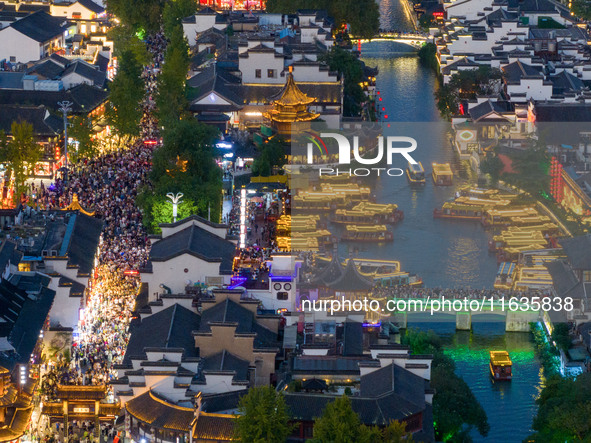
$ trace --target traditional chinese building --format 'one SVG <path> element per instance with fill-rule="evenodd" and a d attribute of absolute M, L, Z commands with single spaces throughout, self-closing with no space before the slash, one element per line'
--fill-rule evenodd
<path fill-rule="evenodd" d="M 59 422 L 64 424 L 65 432 L 67 436 L 69 423 L 74 420 L 91 421 L 95 422 L 95 436 L 98 438 L 100 434 L 100 428 L 101 422 L 105 422 L 112 423 L 118 416 L 120 411 L 120 407 L 119 403 L 105 403 L 106 389 L 105 385 L 92 386 L 68 385 L 58 385 L 57 390 L 57 396 L 58 400 L 44 403 L 42 409 L 43 414 L 49 416 L 51 423 Z"/>
<path fill-rule="evenodd" d="M 320 114 L 309 111 L 308 106 L 315 102 L 315 98 L 310 97 L 301 91 L 293 79 L 292 68 L 290 65 L 285 86 L 277 99 L 272 102 L 272 109 L 264 114 L 264 117 L 270 121 L 273 128 L 279 135 L 289 135 L 291 131 L 291 127 L 292 123 L 308 123 L 318 118 Z M 301 124 L 297 128 L 303 129 Z"/>
<path fill-rule="evenodd" d="M 18 440 L 24 433 L 29 423 L 33 408 L 32 401 L 32 394 L 35 384 L 32 379 L 25 376 L 21 381 L 21 387 L 19 390 L 11 380 L 11 376 L 9 371 L 0 365 L 0 442 L 10 442 Z"/>
<path fill-rule="evenodd" d="M 144 439 L 151 441 L 156 441 L 177 443 L 198 442 L 209 443 L 227 441 L 233 441 L 235 415 L 213 414 L 202 411 L 201 394 L 197 395 L 195 399 L 195 408 L 177 406 L 150 390 L 127 402 L 125 406 L 126 412 L 126 426 L 133 439 L 137 441 Z"/>

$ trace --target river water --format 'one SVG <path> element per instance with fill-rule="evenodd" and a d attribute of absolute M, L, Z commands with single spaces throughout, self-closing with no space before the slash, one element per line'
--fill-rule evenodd
<path fill-rule="evenodd" d="M 505 333 L 503 317 L 491 315 L 474 316 L 472 332 L 456 332 L 454 317 L 443 315 L 435 317 L 417 315 L 409 315 L 409 327 L 434 330 L 444 340 L 446 351 L 455 359 L 458 373 L 468 384 L 486 411 L 492 429 L 485 439 L 476 432 L 472 435 L 476 442 L 520 442 L 531 433 L 532 418 L 535 413 L 535 400 L 542 386 L 543 376 L 529 333 Z M 433 219 L 431 211 L 452 197 L 462 182 L 456 174 L 454 187 L 436 187 L 427 175 L 427 185 L 420 189 L 411 188 L 404 178 L 385 178 L 377 181 L 375 191 L 378 202 L 395 203 L 405 212 L 405 221 L 394 227 L 394 243 L 356 246 L 355 256 L 400 260 L 403 270 L 420 275 L 427 287 L 455 287 L 492 288 L 497 268 L 496 258 L 488 253 L 487 245 L 490 234 L 477 223 Z M 363 44 L 361 51 L 362 59 L 368 66 L 380 68 L 376 83 L 382 100 L 378 103 L 391 126 L 384 129 L 386 135 L 403 135 L 415 137 L 420 144 L 413 156 L 420 160 L 429 175 L 432 162 L 450 162 L 456 171 L 463 169 L 448 144 L 446 123 L 440 119 L 433 94 L 438 85 L 437 77 L 430 69 L 422 65 L 411 48 L 401 43 L 377 41 Z M 411 31 L 412 27 L 407 11 L 399 2 L 407 0 L 380 0 L 381 25 L 383 29 Z M 489 350 L 508 350 L 513 360 L 514 380 L 508 383 L 493 383 L 488 374 Z M 348 244 L 340 244 L 341 255 L 347 255 Z"/>

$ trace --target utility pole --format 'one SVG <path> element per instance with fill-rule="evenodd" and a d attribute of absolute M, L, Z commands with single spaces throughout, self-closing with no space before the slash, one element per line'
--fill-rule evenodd
<path fill-rule="evenodd" d="M 60 111 L 63 113 L 64 131 L 64 151 L 65 161 L 64 166 L 65 170 L 64 175 L 64 183 L 67 183 L 68 177 L 68 146 L 67 123 L 67 116 L 70 111 L 72 111 L 71 107 L 73 103 L 69 101 L 62 101 L 57 103 L 60 107 Z"/>

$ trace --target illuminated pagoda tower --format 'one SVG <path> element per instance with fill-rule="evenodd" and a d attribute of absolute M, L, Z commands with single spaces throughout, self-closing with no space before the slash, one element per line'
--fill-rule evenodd
<path fill-rule="evenodd" d="M 292 72 L 292 68 L 290 65 L 286 83 L 278 98 L 272 102 L 272 109 L 268 112 L 264 113 L 264 117 L 270 121 L 273 128 L 279 134 L 285 136 L 290 134 L 292 123 L 298 123 L 298 129 L 302 130 L 306 130 L 305 123 L 309 123 L 318 118 L 320 114 L 309 111 L 309 107 L 316 99 L 308 96 L 300 90 L 294 80 Z"/>

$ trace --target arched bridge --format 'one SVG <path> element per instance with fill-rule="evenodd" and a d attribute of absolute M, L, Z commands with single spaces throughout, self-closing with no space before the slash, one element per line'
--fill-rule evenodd
<path fill-rule="evenodd" d="M 367 39 L 363 38 L 353 38 L 352 41 L 356 43 L 358 42 L 365 43 L 375 41 L 393 41 L 411 46 L 418 49 L 425 43 L 432 40 L 432 36 L 427 36 L 420 34 L 403 33 L 389 32 L 383 32 L 385 33 L 380 33 L 371 38 Z"/>

